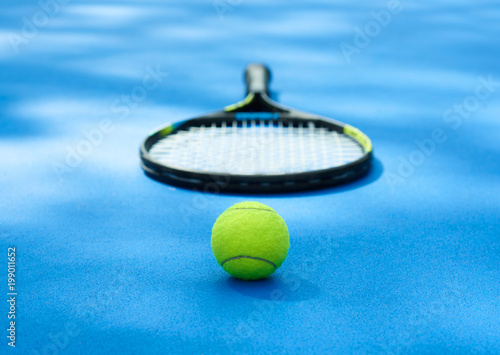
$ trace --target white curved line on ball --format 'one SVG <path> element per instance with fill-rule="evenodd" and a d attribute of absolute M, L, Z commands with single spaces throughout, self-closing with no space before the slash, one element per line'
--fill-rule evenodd
<path fill-rule="evenodd" d="M 223 266 L 223 264 L 229 261 L 238 259 L 245 258 L 262 261 L 267 263 L 273 266 L 275 270 L 278 267 L 272 262 L 268 260 L 261 258 L 249 256 L 236 256 L 225 260 L 221 263 L 221 266 Z"/>

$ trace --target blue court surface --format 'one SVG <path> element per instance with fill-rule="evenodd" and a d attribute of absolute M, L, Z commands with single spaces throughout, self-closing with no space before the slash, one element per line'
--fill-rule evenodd
<path fill-rule="evenodd" d="M 208 0 L 204 1 L 19 1 L 4 1 L 0 7 L 0 257 L 2 292 L 0 354 L 406 354 L 500 354 L 500 5 L 495 1 L 285 1 Z M 250 62 L 264 62 L 273 70 L 272 95 L 280 103 L 340 120 L 362 129 L 372 140 L 375 160 L 370 175 L 353 183 L 318 191 L 273 195 L 243 195 L 196 191 L 164 185 L 146 176 L 140 166 L 139 145 L 154 127 L 215 111 L 244 97 L 243 69 Z M 236 202 L 259 201 L 274 208 L 288 224 L 291 246 L 285 263 L 269 279 L 247 283 L 230 277 L 216 262 L 210 246 L 211 227 L 220 213 Z"/>

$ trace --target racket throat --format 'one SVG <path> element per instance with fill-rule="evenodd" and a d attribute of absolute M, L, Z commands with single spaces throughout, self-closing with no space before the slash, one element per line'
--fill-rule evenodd
<path fill-rule="evenodd" d="M 268 112 L 287 113 L 290 111 L 288 109 L 271 100 L 266 93 L 250 93 L 244 100 L 234 105 L 229 106 L 225 108 L 226 112 Z"/>

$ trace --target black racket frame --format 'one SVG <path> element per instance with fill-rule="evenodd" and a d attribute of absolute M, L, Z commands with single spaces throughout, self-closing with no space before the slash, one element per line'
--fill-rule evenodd
<path fill-rule="evenodd" d="M 270 72 L 265 66 L 258 64 L 248 65 L 245 75 L 247 86 L 247 96 L 243 101 L 226 107 L 223 111 L 219 111 L 203 116 L 163 127 L 147 137 L 142 144 L 140 150 L 141 164 L 143 169 L 148 176 L 158 181 L 172 185 L 207 192 L 269 193 L 301 191 L 328 187 L 350 182 L 360 178 L 368 173 L 370 169 L 373 155 L 372 145 L 368 137 L 356 128 L 328 118 L 303 112 L 285 107 L 271 100 L 268 95 L 268 85 L 270 78 Z M 253 117 L 258 120 L 273 124 L 281 123 L 286 127 L 292 126 L 307 125 L 310 121 L 317 127 L 323 127 L 329 130 L 347 134 L 357 141 L 362 145 L 364 152 L 363 156 L 354 162 L 338 167 L 299 173 L 267 175 L 239 175 L 217 172 L 200 172 L 173 165 L 165 165 L 157 162 L 149 154 L 150 148 L 157 142 L 166 136 L 191 127 L 210 126 L 214 124 L 219 127 L 225 122 L 243 121 L 242 117 Z"/>

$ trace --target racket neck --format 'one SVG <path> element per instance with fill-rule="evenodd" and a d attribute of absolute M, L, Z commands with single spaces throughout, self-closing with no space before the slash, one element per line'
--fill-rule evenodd
<path fill-rule="evenodd" d="M 275 102 L 271 99 L 269 97 L 266 93 L 262 92 L 252 92 L 246 97 L 253 97 L 249 102 L 233 111 L 236 112 L 278 112 L 282 113 L 290 111 L 289 110 Z"/>

